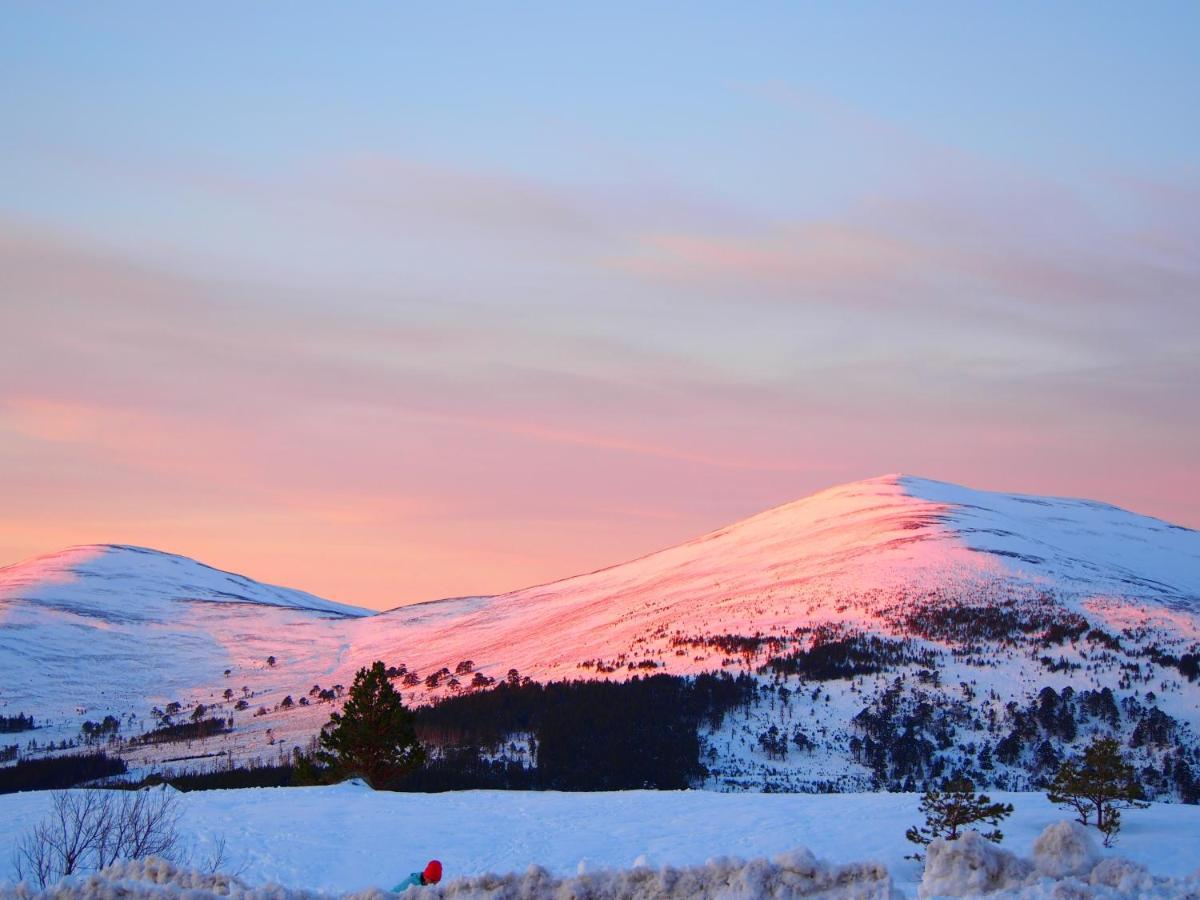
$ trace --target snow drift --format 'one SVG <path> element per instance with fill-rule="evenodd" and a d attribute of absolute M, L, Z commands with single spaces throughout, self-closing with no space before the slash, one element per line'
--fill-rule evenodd
<path fill-rule="evenodd" d="M 406 892 L 411 900 L 679 900 L 692 897 L 731 900 L 780 900 L 804 898 L 827 900 L 891 900 L 900 896 L 885 865 L 870 862 L 835 865 L 817 859 L 809 850 L 801 848 L 768 859 L 718 858 L 698 866 L 616 869 L 559 877 L 535 864 L 522 873 L 476 875 Z M 1184 879 L 1155 877 L 1142 865 L 1116 856 L 1104 859 L 1087 829 L 1065 820 L 1047 827 L 1034 845 L 1033 859 L 1023 859 L 969 831 L 955 841 L 935 840 L 929 848 L 925 874 L 919 888 L 919 897 L 993 897 L 999 900 L 1030 900 L 1072 898 L 1200 898 L 1200 871 Z M 24 885 L 0 888 L 0 900 L 153 900 L 217 900 L 326 900 L 337 895 L 348 900 L 385 900 L 396 895 L 376 888 L 336 895 L 274 885 L 253 886 L 231 875 L 188 870 L 158 858 L 117 863 L 98 873 L 70 877 L 41 892 Z"/>
<path fill-rule="evenodd" d="M 1171 898 L 1200 897 L 1200 870 L 1185 879 L 1153 877 L 1144 866 L 1120 857 L 1103 859 L 1090 831 L 1073 821 L 1062 821 L 1047 827 L 1034 844 L 1033 860 L 1023 859 L 984 839 L 978 832 L 968 831 L 955 841 L 935 840 L 929 847 L 924 876 L 919 889 L 919 898 L 984 896 L 1025 900 L 1076 898 Z"/>
<path fill-rule="evenodd" d="M 459 900 L 626 900 L 687 900 L 691 898 L 812 898 L 816 900 L 889 900 L 897 896 L 886 868 L 876 863 L 833 865 L 819 861 L 808 851 L 801 849 L 767 860 L 718 859 L 701 866 L 653 869 L 647 866 L 582 874 L 562 879 L 535 865 L 523 873 L 489 874 L 453 880 L 442 885 L 413 889 L 404 894 L 414 900 L 444 898 Z M 0 898 L 10 900 L 64 900 L 69 897 L 90 900 L 130 900 L 174 898 L 181 900 L 214 900 L 221 897 L 248 900 L 317 900 L 331 895 L 271 885 L 255 887 L 227 874 L 211 874 L 180 868 L 161 858 L 119 863 L 95 874 L 69 878 L 42 892 L 22 886 L 0 890 Z M 395 897 L 387 891 L 371 889 L 344 895 L 345 900 Z"/>

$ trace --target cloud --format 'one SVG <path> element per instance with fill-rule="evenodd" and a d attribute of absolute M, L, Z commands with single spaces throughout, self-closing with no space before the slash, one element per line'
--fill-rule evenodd
<path fill-rule="evenodd" d="M 441 594 L 504 590 L 631 557 L 836 482 L 900 469 L 978 485 L 1101 497 L 1196 524 L 1196 383 L 1197 270 L 1187 186 L 1110 185 L 1102 202 L 950 155 L 940 184 L 936 153 L 895 140 L 906 160 L 925 158 L 912 185 L 883 178 L 832 208 L 769 215 L 714 191 L 624 182 L 613 190 L 378 156 L 347 157 L 261 178 L 216 177 L 182 167 L 121 175 L 121 186 L 161 197 L 179 221 L 149 220 L 120 238 L 0 220 L 0 323 L 7 340 L 0 362 L 0 550 L 14 557 L 85 539 L 157 544 L 347 600 L 384 605 Z M 772 178 L 803 185 L 802 170 Z"/>
<path fill-rule="evenodd" d="M 376 155 L 338 161 L 313 175 L 314 195 L 369 219 L 375 226 L 450 227 L 483 234 L 498 240 L 532 236 L 555 243 L 570 239 L 589 241 L 602 240 L 609 234 L 597 212 L 589 211 L 581 198 L 566 190 L 556 190 L 538 182 L 502 172 L 459 169 L 394 157 Z"/>
<path fill-rule="evenodd" d="M 912 244 L 875 232 L 840 224 L 824 223 L 802 223 L 764 235 L 734 236 L 695 234 L 654 234 L 643 236 L 639 251 L 622 263 L 635 271 L 676 280 L 697 288 L 716 283 L 725 288 L 755 288 L 794 299 L 859 297 L 869 303 L 884 305 L 895 298 L 888 294 L 920 265 L 922 252 Z"/>

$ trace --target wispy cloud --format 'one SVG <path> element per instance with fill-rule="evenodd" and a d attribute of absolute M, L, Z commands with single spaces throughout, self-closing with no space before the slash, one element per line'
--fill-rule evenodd
<path fill-rule="evenodd" d="M 729 186 L 612 170 L 605 179 L 543 177 L 375 151 L 315 157 L 267 173 L 193 161 L 72 160 L 70 171 L 117 211 L 120 197 L 138 198 L 138 215 L 113 213 L 111 231 L 14 214 L 0 220 L 0 494 L 0 553 L 11 557 L 88 539 L 157 544 L 345 599 L 382 606 L 440 595 L 507 589 L 630 557 L 837 481 L 902 469 L 984 486 L 1095 496 L 1198 524 L 1200 412 L 1196 405 L 1200 233 L 1194 184 L 1112 177 L 1095 194 L 946 147 L 846 105 L 816 110 L 790 96 L 784 108 L 807 113 L 878 163 L 869 179 L 815 205 L 805 202 L 806 162 L 770 173 L 785 197 L 752 198 Z"/>
<path fill-rule="evenodd" d="M 677 280 L 701 292 L 707 284 L 742 290 L 747 300 L 777 296 L 793 299 L 838 300 L 852 295 L 872 304 L 885 304 L 895 299 L 888 294 L 920 266 L 920 248 L 883 234 L 840 224 L 801 223 L 789 228 L 758 236 L 703 234 L 652 234 L 642 237 L 640 250 L 624 263 L 635 271 Z"/>

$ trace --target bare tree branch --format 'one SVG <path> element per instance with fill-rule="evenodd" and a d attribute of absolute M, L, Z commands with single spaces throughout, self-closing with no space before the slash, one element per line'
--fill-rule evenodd
<path fill-rule="evenodd" d="M 101 869 L 117 861 L 157 856 L 174 861 L 178 854 L 180 812 L 174 795 L 166 793 L 85 790 L 56 792 L 52 795 L 50 815 L 18 840 L 14 850 L 14 865 L 19 880 L 34 879 L 42 888 L 78 871 Z"/>

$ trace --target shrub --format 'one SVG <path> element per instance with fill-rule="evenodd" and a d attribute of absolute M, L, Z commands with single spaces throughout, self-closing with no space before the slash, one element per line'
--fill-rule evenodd
<path fill-rule="evenodd" d="M 155 856 L 170 860 L 176 856 L 179 840 L 177 828 L 180 815 L 175 796 L 164 792 L 94 791 L 58 792 L 52 796 L 50 815 L 18 840 L 14 852 L 14 863 L 18 879 L 33 879 L 43 888 L 68 875 L 82 871 L 98 871 L 118 861 Z"/>

